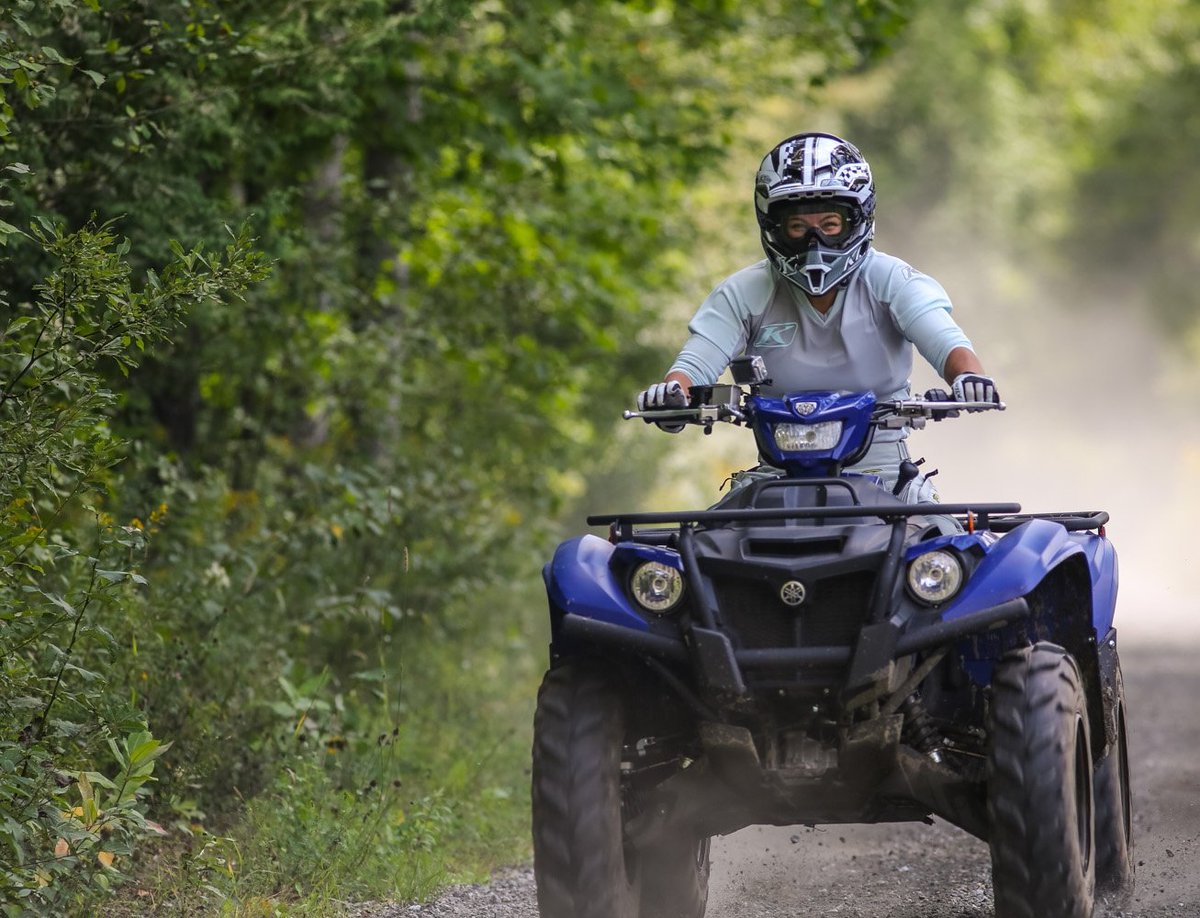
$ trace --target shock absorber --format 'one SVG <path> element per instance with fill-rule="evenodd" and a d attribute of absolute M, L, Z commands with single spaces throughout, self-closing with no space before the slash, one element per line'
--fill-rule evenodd
<path fill-rule="evenodd" d="M 902 740 L 919 752 L 926 755 L 934 762 L 942 763 L 944 750 L 943 740 L 918 694 L 914 693 L 906 698 L 900 709 L 904 717 Z"/>

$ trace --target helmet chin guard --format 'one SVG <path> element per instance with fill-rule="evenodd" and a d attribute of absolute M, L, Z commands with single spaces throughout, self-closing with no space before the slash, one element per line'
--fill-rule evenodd
<path fill-rule="evenodd" d="M 821 133 L 801 133 L 785 139 L 767 154 L 756 173 L 755 206 L 764 251 L 778 273 L 810 295 L 821 295 L 835 288 L 856 269 L 869 249 L 874 231 L 875 190 L 869 165 L 854 145 L 834 135 Z M 835 241 L 810 233 L 799 244 L 785 233 L 784 216 L 789 206 L 802 205 L 809 211 L 827 201 L 831 209 L 846 212 L 849 231 Z"/>
<path fill-rule="evenodd" d="M 806 252 L 796 253 L 768 242 L 764 234 L 764 248 L 773 265 L 780 275 L 806 292 L 813 295 L 821 295 L 833 289 L 852 274 L 869 248 L 870 236 L 861 242 L 859 248 L 850 253 L 815 242 L 809 246 Z"/>

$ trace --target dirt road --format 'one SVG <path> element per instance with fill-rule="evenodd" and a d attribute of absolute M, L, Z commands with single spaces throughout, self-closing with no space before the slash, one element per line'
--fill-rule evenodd
<path fill-rule="evenodd" d="M 991 918 L 990 865 L 986 845 L 941 822 L 933 827 L 920 825 L 753 828 L 714 841 L 709 918 Z M 1136 647 L 1123 650 L 1130 719 L 1138 882 L 1135 900 L 1121 909 L 1100 909 L 1097 915 L 1120 918 L 1200 918 L 1200 669 L 1195 648 L 1160 649 Z M 373 918 L 418 915 L 440 918 L 531 918 L 536 915 L 530 872 L 526 869 L 491 886 L 455 889 L 438 903 L 370 913 Z"/>
<path fill-rule="evenodd" d="M 807 918 L 989 918 L 992 914 L 988 849 L 982 843 L 943 823 L 933 827 L 917 826 L 823 827 L 815 829 L 751 828 L 715 844 L 709 915 L 713 918 L 771 918 L 803 914 Z M 1130 717 L 1137 857 L 1140 862 L 1136 900 L 1125 908 L 1101 913 L 1110 915 L 1200 918 L 1200 705 L 1200 670 L 1192 652 L 1135 649 L 1125 651 L 1124 661 Z"/>

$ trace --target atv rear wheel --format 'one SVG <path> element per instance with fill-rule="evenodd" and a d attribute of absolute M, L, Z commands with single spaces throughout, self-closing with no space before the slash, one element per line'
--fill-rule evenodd
<path fill-rule="evenodd" d="M 1136 871 L 1132 827 L 1132 810 L 1123 681 L 1119 661 L 1115 670 L 1115 698 L 1117 733 L 1115 742 L 1095 770 L 1095 808 L 1097 853 L 1096 880 L 1097 891 L 1113 904 L 1123 903 L 1133 891 Z"/>
<path fill-rule="evenodd" d="M 996 666 L 989 719 L 988 802 L 996 918 L 1092 918 L 1094 906 L 1096 858 L 1092 760 L 1087 705 L 1079 670 L 1072 656 L 1057 645 L 1042 643 L 1007 654 Z"/>

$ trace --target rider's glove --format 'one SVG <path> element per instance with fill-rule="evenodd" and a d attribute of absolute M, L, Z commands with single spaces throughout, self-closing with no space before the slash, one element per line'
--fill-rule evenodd
<path fill-rule="evenodd" d="M 985 375 L 973 373 L 964 373 L 956 376 L 952 383 L 952 390 L 955 401 L 964 402 L 986 402 L 999 404 L 1000 400 L 993 379 Z"/>
<path fill-rule="evenodd" d="M 679 381 L 672 380 L 651 385 L 637 396 L 637 406 L 639 411 L 650 411 L 662 409 L 677 409 L 687 407 L 688 399 Z M 671 420 L 667 421 L 655 421 L 659 428 L 670 433 L 677 433 L 683 430 L 686 425 L 682 420 Z M 649 424 L 652 419 L 645 419 Z"/>
<path fill-rule="evenodd" d="M 924 400 L 930 402 L 951 402 L 955 400 L 953 395 L 945 390 L 940 388 L 933 388 L 926 391 L 923 396 Z M 958 410 L 947 411 L 938 411 L 933 414 L 933 421 L 939 421 L 947 417 L 954 418 L 959 416 Z"/>

